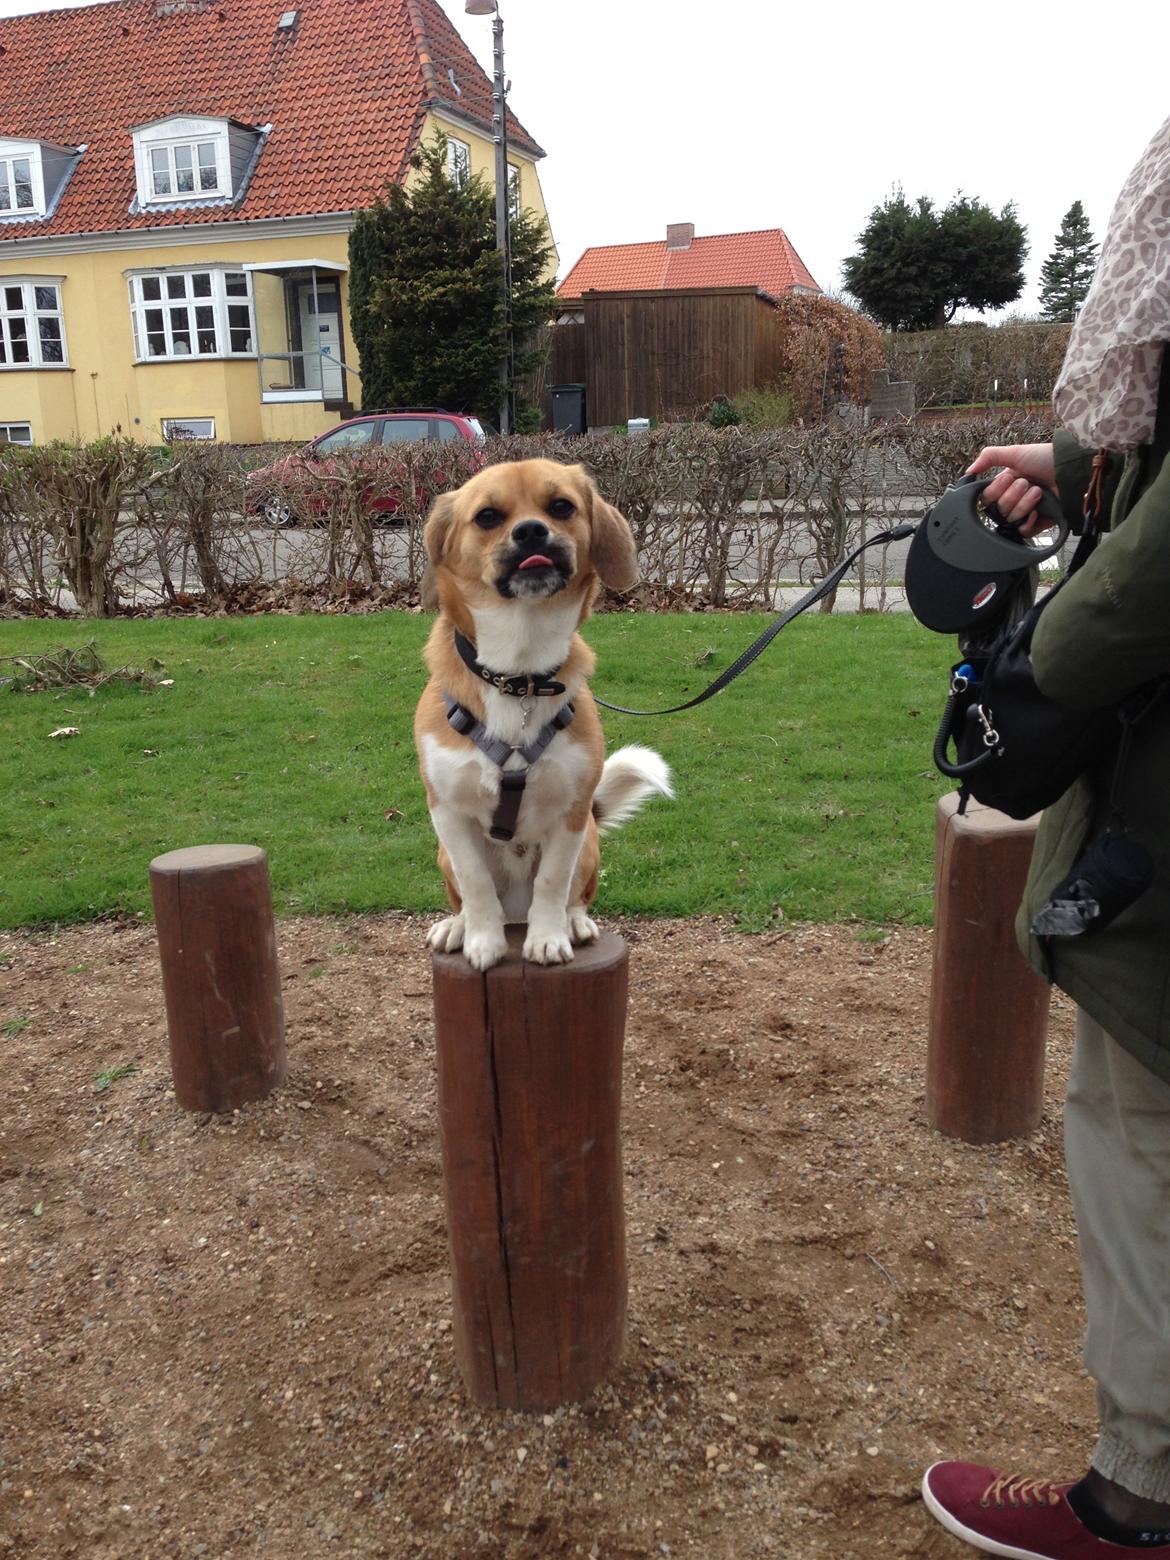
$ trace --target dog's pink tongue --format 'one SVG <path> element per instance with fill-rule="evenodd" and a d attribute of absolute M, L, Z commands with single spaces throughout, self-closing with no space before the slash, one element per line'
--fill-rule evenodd
<path fill-rule="evenodd" d="M 525 559 L 518 567 L 522 570 L 537 567 L 552 567 L 551 559 L 543 555 L 535 554 Z"/>

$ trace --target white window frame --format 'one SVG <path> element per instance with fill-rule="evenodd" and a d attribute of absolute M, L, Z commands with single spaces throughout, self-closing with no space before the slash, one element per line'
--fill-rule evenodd
<path fill-rule="evenodd" d="M 33 442 L 30 422 L 24 422 L 0 421 L 0 446 L 9 445 L 21 447 L 30 447 Z M 28 436 L 24 438 L 13 438 L 13 430 L 23 429 Z"/>
<path fill-rule="evenodd" d="M 448 136 L 447 148 L 448 173 L 456 187 L 462 189 L 471 181 L 471 149 L 470 144 L 456 137 Z"/>
<path fill-rule="evenodd" d="M 169 442 L 176 437 L 188 439 L 192 441 L 216 441 L 216 427 L 215 418 L 211 416 L 197 416 L 195 417 L 168 417 L 161 420 L 163 438 Z M 197 425 L 205 425 L 208 431 L 200 432 L 188 431 Z"/>
<path fill-rule="evenodd" d="M 508 162 L 508 212 L 510 221 L 514 223 L 520 220 L 523 208 L 522 187 L 522 174 L 520 165 Z"/>
<path fill-rule="evenodd" d="M 251 275 L 243 268 L 220 263 L 127 272 L 127 276 L 136 363 L 187 361 L 191 359 L 254 359 L 256 355 L 256 330 Z M 244 331 L 239 312 L 247 307 L 247 347 L 232 346 L 232 334 Z M 227 291 L 229 278 L 244 280 L 244 293 Z M 200 341 L 210 333 L 214 339 L 212 350 L 201 347 Z M 164 351 L 151 350 L 161 339 Z M 207 278 L 207 291 L 203 290 L 202 278 Z M 186 339 L 185 351 L 179 344 Z"/>
<path fill-rule="evenodd" d="M 150 165 L 151 187 L 147 199 L 154 201 L 192 200 L 210 196 L 218 197 L 227 192 L 221 189 L 218 144 L 213 137 L 199 140 L 178 140 L 152 143 L 146 148 Z M 185 173 L 191 178 L 190 188 L 183 188 L 182 177 Z M 160 174 L 166 181 L 166 188 L 159 189 Z M 207 182 L 209 171 L 211 182 Z"/>
<path fill-rule="evenodd" d="M 62 277 L 20 276 L 0 276 L 0 372 L 69 368 L 62 298 Z M 45 355 L 45 345 L 54 340 L 54 331 L 41 328 L 49 322 L 56 322 L 56 339 L 60 347 L 60 359 Z M 13 346 L 23 342 L 28 352 L 26 359 L 18 359 Z M 20 302 L 14 306 L 10 297 L 14 290 L 19 290 Z M 56 296 L 51 307 L 43 295 L 50 290 Z"/>
<path fill-rule="evenodd" d="M 177 117 L 139 127 L 133 131 L 139 205 L 145 207 L 187 205 L 233 198 L 228 120 Z M 215 148 L 216 183 L 214 188 L 201 188 L 200 168 L 207 164 L 199 157 L 200 148 L 209 145 Z M 178 165 L 184 153 L 191 164 L 194 189 L 178 190 Z M 170 185 L 169 190 L 155 191 L 156 153 L 165 165 Z"/>
<path fill-rule="evenodd" d="M 39 142 L 0 138 L 0 195 L 7 191 L 9 205 L 0 207 L 0 219 L 26 219 L 44 216 L 45 207 L 42 148 Z M 15 164 L 28 162 L 32 204 L 20 206 L 16 205 L 16 187 Z"/>

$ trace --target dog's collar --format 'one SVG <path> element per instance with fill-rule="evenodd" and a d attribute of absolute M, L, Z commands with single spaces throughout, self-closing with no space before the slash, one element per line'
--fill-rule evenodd
<path fill-rule="evenodd" d="M 476 677 L 488 683 L 502 693 L 518 697 L 555 696 L 565 693 L 566 689 L 563 683 L 553 680 L 548 674 L 516 674 L 512 675 L 493 672 L 479 662 L 474 644 L 457 629 L 454 634 L 455 647 L 462 661 Z"/>

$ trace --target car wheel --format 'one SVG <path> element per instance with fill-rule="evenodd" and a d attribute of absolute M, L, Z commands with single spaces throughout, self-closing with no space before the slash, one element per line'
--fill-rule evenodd
<path fill-rule="evenodd" d="M 270 524 L 280 527 L 292 527 L 298 523 L 298 518 L 292 505 L 286 500 L 273 497 L 264 500 L 259 508 L 264 519 Z"/>

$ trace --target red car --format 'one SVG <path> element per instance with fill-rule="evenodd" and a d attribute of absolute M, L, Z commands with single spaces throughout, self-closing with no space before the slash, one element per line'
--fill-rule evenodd
<path fill-rule="evenodd" d="M 293 526 L 302 518 L 281 488 L 296 486 L 298 470 L 327 470 L 330 456 L 358 454 L 364 450 L 384 449 L 395 444 L 424 441 L 455 444 L 464 442 L 478 449 L 488 437 L 482 424 L 473 416 L 432 408 L 415 410 L 371 411 L 345 421 L 313 440 L 299 452 L 248 474 L 248 490 L 255 495 L 248 503 L 249 510 L 263 515 L 272 525 Z M 392 494 L 371 496 L 370 509 L 375 514 L 392 515 L 400 506 Z M 484 462 L 481 454 L 474 462 L 476 469 Z"/>

